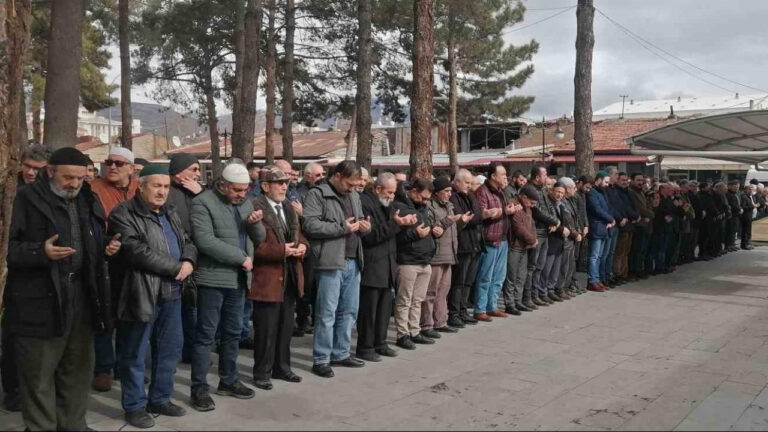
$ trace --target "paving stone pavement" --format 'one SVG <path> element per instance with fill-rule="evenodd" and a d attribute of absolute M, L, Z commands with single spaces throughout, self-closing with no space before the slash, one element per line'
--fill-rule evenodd
<path fill-rule="evenodd" d="M 534 313 L 467 328 L 456 335 L 446 335 L 434 346 L 419 346 L 415 352 L 400 352 L 399 357 L 353 370 L 336 369 L 336 378 L 328 380 L 311 375 L 311 338 L 294 338 L 294 370 L 305 378 L 301 385 L 275 381 L 275 388 L 269 392 L 257 390 L 256 398 L 244 401 L 214 396 L 218 406 L 214 412 L 200 413 L 188 407 L 189 367 L 181 365 L 177 374 L 175 401 L 188 408 L 188 415 L 181 418 L 158 417 L 155 430 L 247 430 L 264 429 L 353 430 L 366 429 L 417 430 L 421 429 L 554 430 L 768 430 L 768 270 L 768 247 L 730 254 L 718 260 L 684 266 L 675 273 L 624 286 L 606 293 L 590 293 Z M 99 430 L 113 430 L 123 427 L 119 383 L 111 392 L 91 395 L 90 427 Z M 0 412 L 0 429 L 23 429 L 20 414 Z M 238 363 L 243 380 L 249 380 L 252 361 L 247 351 L 242 351 Z M 217 378 L 211 375 L 209 382 L 216 386 Z"/>

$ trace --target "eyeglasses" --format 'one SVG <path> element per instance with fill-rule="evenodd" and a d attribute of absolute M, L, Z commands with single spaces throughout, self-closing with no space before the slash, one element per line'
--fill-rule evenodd
<path fill-rule="evenodd" d="M 110 160 L 108 159 L 104 161 L 104 165 L 108 166 L 106 167 L 110 167 L 113 165 L 117 167 L 117 168 L 121 168 L 127 164 L 129 163 L 124 161 Z"/>

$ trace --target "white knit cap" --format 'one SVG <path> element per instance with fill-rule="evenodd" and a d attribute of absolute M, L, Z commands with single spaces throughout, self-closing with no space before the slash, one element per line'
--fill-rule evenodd
<path fill-rule="evenodd" d="M 111 148 L 108 156 L 119 156 L 124 158 L 128 160 L 132 165 L 134 162 L 134 155 L 132 151 L 123 147 L 115 146 Z"/>
<path fill-rule="evenodd" d="M 225 167 L 222 173 L 222 178 L 226 181 L 231 183 L 240 184 L 250 184 L 251 180 L 248 171 L 246 167 L 240 164 L 230 164 Z"/>

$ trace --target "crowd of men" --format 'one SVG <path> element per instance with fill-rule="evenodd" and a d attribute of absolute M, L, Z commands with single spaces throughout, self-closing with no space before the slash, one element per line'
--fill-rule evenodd
<path fill-rule="evenodd" d="M 185 409 L 171 401 L 178 362 L 191 364 L 190 406 L 202 412 L 216 409 L 212 395 L 251 399 L 256 392 L 240 380 L 236 360 L 242 348 L 253 351 L 252 385 L 261 390 L 273 389 L 273 379 L 297 384 L 303 380 L 291 367 L 291 337 L 313 335 L 313 374 L 334 378 L 334 367 L 358 368 L 399 354 L 386 340 L 390 320 L 394 317 L 397 348 L 411 351 L 470 325 L 534 311 L 590 291 L 603 292 L 620 284 L 671 271 L 694 260 L 709 260 L 738 248 L 751 249 L 751 224 L 766 208 L 766 190 L 760 185 L 660 181 L 610 168 L 590 178 L 549 177 L 546 164 L 535 164 L 528 176 L 518 170 L 509 177 L 503 164 L 492 162 L 482 177 L 461 168 L 453 178 L 407 179 L 404 173 L 381 172 L 373 179 L 353 161 L 343 161 L 329 170 L 313 162 L 304 168 L 303 180 L 286 160 L 267 166 L 230 161 L 209 188 L 202 186 L 200 161 L 189 155 L 176 155 L 167 165 L 138 161 L 128 149 L 112 147 L 98 179 L 92 162 L 75 148 L 64 148 L 50 154 L 35 146 L 25 151 L 12 218 L 2 328 L 2 380 L 6 409 L 21 410 L 28 430 L 84 429 L 89 391 L 110 391 L 114 378 L 121 381 L 121 401 L 127 423 L 140 428 L 153 427 L 155 415 L 184 416 Z M 218 384 L 213 392 L 207 381 L 212 351 L 218 354 Z M 588 284 L 578 283 L 576 271 L 587 271 Z M 352 329 L 356 326 L 358 343 L 352 352 Z"/>

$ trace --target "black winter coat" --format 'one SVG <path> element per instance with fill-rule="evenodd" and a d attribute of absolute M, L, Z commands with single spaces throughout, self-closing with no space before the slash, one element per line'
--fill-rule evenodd
<path fill-rule="evenodd" d="M 726 194 L 727 201 L 731 211 L 731 217 L 740 217 L 741 211 L 740 192 L 733 192 L 729 190 Z"/>
<path fill-rule="evenodd" d="M 171 294 L 171 284 L 182 267 L 182 261 L 187 261 L 196 267 L 197 259 L 197 249 L 183 228 L 175 207 L 168 205 L 164 208 L 179 242 L 178 246 L 181 253 L 181 261 L 176 260 L 169 252 L 162 226 L 138 195 L 132 199 L 120 204 L 114 208 L 109 217 L 109 235 L 121 234 L 122 247 L 115 261 L 124 269 L 122 281 L 116 281 L 121 288 L 117 306 L 117 319 L 124 321 L 150 322 L 154 314 L 156 305 L 159 298 L 169 299 Z"/>
<path fill-rule="evenodd" d="M 167 204 L 175 207 L 178 216 L 182 226 L 186 233 L 191 236 L 190 209 L 192 199 L 197 195 L 185 188 L 180 184 L 172 183 L 169 192 Z"/>
<path fill-rule="evenodd" d="M 538 236 L 542 237 L 547 235 L 549 227 L 557 225 L 559 221 L 555 209 L 552 205 L 551 200 L 545 199 L 547 195 L 542 186 L 533 185 L 536 189 L 539 195 L 536 206 L 532 210 L 532 216 L 534 220 Z"/>
<path fill-rule="evenodd" d="M 60 337 L 72 321 L 74 310 L 65 304 L 70 295 L 60 273 L 59 261 L 50 261 L 44 253 L 44 242 L 54 235 L 68 232 L 70 220 L 55 216 L 54 206 L 61 200 L 51 192 L 47 177 L 43 177 L 19 191 L 14 202 L 8 248 L 7 306 L 5 310 L 4 331 L 21 336 L 43 338 Z M 106 222 L 103 208 L 88 184 L 84 184 L 77 197 L 83 249 L 83 263 L 81 275 L 83 294 L 90 307 L 90 318 L 95 331 L 111 330 L 112 324 L 110 309 L 110 288 L 105 251 L 107 240 L 105 234 Z"/>
<path fill-rule="evenodd" d="M 464 194 L 460 192 L 454 187 L 450 200 L 454 207 L 454 214 L 464 214 L 471 211 L 473 218 L 459 230 L 458 239 L 458 247 L 457 254 L 475 254 L 484 250 L 484 246 L 482 238 L 482 229 L 483 223 L 482 210 L 479 206 L 475 197 L 472 193 Z"/>
<path fill-rule="evenodd" d="M 371 223 L 371 231 L 362 238 L 364 258 L 366 264 L 361 276 L 361 285 L 376 288 L 393 288 L 397 279 L 397 242 L 396 237 L 401 229 L 391 216 L 392 203 L 389 208 L 383 206 L 372 191 L 364 191 L 360 196 L 363 213 L 365 217 L 370 217 Z"/>
<path fill-rule="evenodd" d="M 416 214 L 418 219 L 417 224 L 413 227 L 402 229 L 397 236 L 397 263 L 400 265 L 422 265 L 430 263 L 436 251 L 436 245 L 432 234 L 420 239 L 415 228 L 422 224 L 431 228 L 434 224 L 434 218 L 430 213 L 429 208 L 425 204 L 417 205 L 409 198 L 404 190 L 400 189 L 396 192 L 396 198 L 393 204 L 394 210 L 400 210 L 400 216 L 406 216 L 412 214 Z"/>

